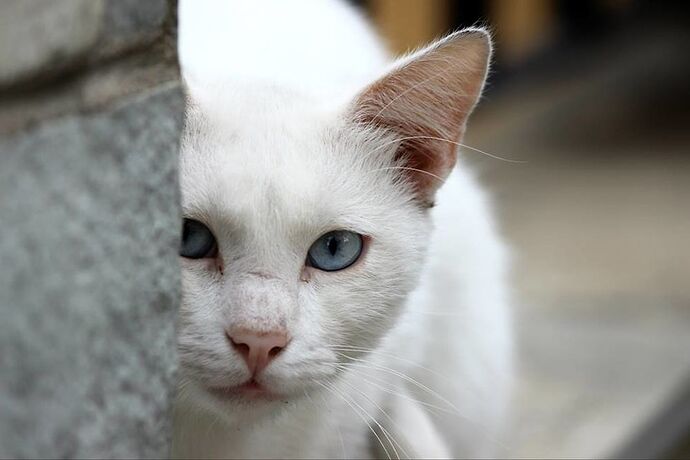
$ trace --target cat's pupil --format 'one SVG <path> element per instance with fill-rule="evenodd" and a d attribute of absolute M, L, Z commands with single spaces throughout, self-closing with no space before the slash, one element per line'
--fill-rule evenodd
<path fill-rule="evenodd" d="M 336 253 L 338 248 L 338 243 L 336 239 L 332 237 L 328 239 L 327 243 L 327 247 L 329 251 L 332 256 L 335 256 Z"/>

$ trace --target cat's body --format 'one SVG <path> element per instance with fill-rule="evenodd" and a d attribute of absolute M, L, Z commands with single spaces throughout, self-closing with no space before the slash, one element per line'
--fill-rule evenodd
<path fill-rule="evenodd" d="M 438 88 L 441 93 L 462 84 L 472 98 L 447 128 L 456 142 L 483 83 L 488 47 L 482 64 L 474 65 L 471 57 L 483 53 L 486 35 L 473 29 L 392 68 L 395 81 L 383 76 L 391 68 L 377 40 L 360 17 L 339 3 L 320 1 L 289 8 L 275 4 L 226 4 L 213 15 L 228 28 L 221 33 L 203 19 L 198 1 L 181 4 L 181 60 L 190 85 L 190 106 L 180 162 L 184 216 L 202 221 L 216 235 L 218 256 L 183 261 L 183 303 L 180 322 L 181 387 L 175 418 L 173 455 L 190 457 L 299 458 L 478 456 L 500 453 L 500 428 L 505 415 L 511 376 L 511 343 L 505 279 L 506 261 L 484 195 L 469 172 L 451 161 L 409 163 L 405 158 L 420 154 L 428 158 L 448 142 L 434 143 L 441 130 L 404 132 L 406 125 L 445 124 L 430 111 L 420 123 L 415 109 L 381 118 L 402 103 L 412 107 L 438 95 L 432 91 L 415 101 L 415 88 L 432 82 L 423 66 L 438 65 L 440 53 L 468 54 L 476 72 Z M 325 272 L 303 265 L 309 245 L 323 233 L 338 229 L 352 230 L 364 236 L 365 246 L 359 261 L 341 271 Z M 228 330 L 238 327 L 261 334 L 286 331 L 291 340 L 262 372 L 253 377 L 228 341 Z M 267 389 L 268 396 L 234 389 L 251 378 Z M 226 45 L 208 50 L 200 23 Z M 251 39 L 258 20 L 269 24 L 261 38 Z M 403 158 L 397 153 L 402 138 L 414 138 L 406 150 Z M 218 64 L 220 48 L 227 50 L 227 63 Z M 389 126 L 403 127 L 396 135 Z M 465 104 L 464 93 L 456 105 Z"/>

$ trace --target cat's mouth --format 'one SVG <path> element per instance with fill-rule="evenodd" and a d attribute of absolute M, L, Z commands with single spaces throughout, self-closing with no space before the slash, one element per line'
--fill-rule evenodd
<path fill-rule="evenodd" d="M 253 378 L 239 385 L 223 387 L 212 387 L 209 389 L 212 394 L 222 399 L 238 399 L 261 400 L 266 400 L 270 401 L 280 399 L 280 395 L 270 390 L 264 385 Z"/>

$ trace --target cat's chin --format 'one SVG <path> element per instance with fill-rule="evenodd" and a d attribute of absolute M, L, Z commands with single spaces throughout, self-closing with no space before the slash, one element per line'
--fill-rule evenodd
<path fill-rule="evenodd" d="M 226 423 L 233 424 L 241 423 L 245 426 L 260 422 L 281 412 L 288 407 L 292 407 L 295 402 L 300 399 L 298 394 L 292 397 L 263 388 L 257 388 L 253 385 L 242 384 L 224 387 L 220 386 L 208 386 L 198 382 L 194 383 L 190 382 L 184 392 L 184 397 L 179 400 L 179 406 L 185 410 L 199 410 L 213 415 L 213 417 Z"/>
<path fill-rule="evenodd" d="M 245 402 L 260 402 L 285 401 L 286 396 L 273 391 L 265 385 L 258 382 L 253 379 L 239 385 L 220 387 L 210 387 L 207 391 L 216 398 L 224 401 Z"/>

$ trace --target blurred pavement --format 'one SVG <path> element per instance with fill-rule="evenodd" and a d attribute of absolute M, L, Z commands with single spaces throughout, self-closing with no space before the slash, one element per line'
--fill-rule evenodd
<path fill-rule="evenodd" d="M 520 369 L 514 422 L 506 454 L 512 457 L 599 457 L 612 454 L 659 408 L 674 389 L 690 378 L 690 141 L 688 95 L 690 64 L 687 58 L 687 34 L 678 30 L 657 30 L 652 33 L 629 33 L 593 51 L 577 50 L 561 58 L 562 65 L 526 72 L 490 92 L 471 121 L 466 144 L 506 158 L 527 161 L 520 164 L 498 161 L 466 149 L 462 159 L 475 165 L 493 197 L 503 233 L 513 248 Z"/>

